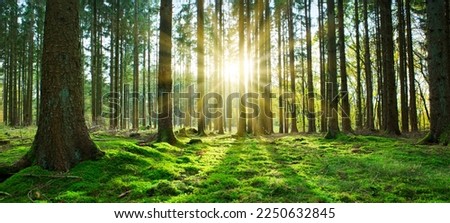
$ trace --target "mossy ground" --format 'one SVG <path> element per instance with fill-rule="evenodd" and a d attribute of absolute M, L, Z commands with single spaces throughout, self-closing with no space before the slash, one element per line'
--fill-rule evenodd
<path fill-rule="evenodd" d="M 324 139 L 322 135 L 292 135 L 239 139 L 226 135 L 202 138 L 203 143 L 184 146 L 180 148 L 164 143 L 157 143 L 149 145 L 139 145 L 138 140 L 127 137 L 104 134 L 93 134 L 93 139 L 106 154 L 101 160 L 83 162 L 68 172 L 64 173 L 50 172 L 35 166 L 23 170 L 0 184 L 0 202 L 255 202 L 450 202 L 450 151 L 448 147 L 414 145 L 413 140 L 398 138 L 390 138 L 375 136 L 350 136 L 340 135 L 337 139 L 331 140 Z M 0 151 L 0 163 L 11 163 L 27 152 L 33 134 L 28 134 L 28 138 L 14 139 L 9 147 Z M 4 137 L 13 138 L 18 130 L 11 131 Z M 182 142 L 188 142 L 190 138 L 180 138 Z"/>

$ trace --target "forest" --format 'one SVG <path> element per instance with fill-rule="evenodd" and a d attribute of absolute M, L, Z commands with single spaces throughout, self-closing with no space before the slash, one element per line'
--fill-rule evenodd
<path fill-rule="evenodd" d="M 0 202 L 197 202 L 289 202 L 450 202 L 450 151 L 448 147 L 450 140 L 450 5 L 448 1 L 388 0 L 137 0 L 0 0 Z"/>

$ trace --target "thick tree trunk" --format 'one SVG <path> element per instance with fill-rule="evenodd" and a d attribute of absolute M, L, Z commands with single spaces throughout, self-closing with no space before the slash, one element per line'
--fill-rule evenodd
<path fill-rule="evenodd" d="M 396 93 L 395 68 L 394 70 L 394 47 L 393 36 L 392 19 L 391 0 L 380 0 L 381 29 L 382 42 L 383 48 L 382 53 L 383 51 L 384 82 L 384 86 L 386 95 L 384 95 L 386 98 L 386 113 L 384 114 L 386 126 L 385 130 L 389 134 L 401 135 L 400 134 L 398 123 L 397 94 Z"/>
<path fill-rule="evenodd" d="M 205 122 L 205 118 L 203 110 L 203 98 L 205 94 L 205 64 L 204 59 L 205 61 L 204 36 L 204 0 L 197 0 L 197 45 L 197 67 L 198 71 L 197 78 L 198 91 L 200 94 L 200 99 L 197 106 L 199 115 L 198 124 L 198 132 L 200 136 L 206 135 L 205 132 L 206 123 Z"/>
<path fill-rule="evenodd" d="M 160 16 L 160 31 L 159 54 L 158 90 L 158 106 L 159 110 L 158 125 L 158 132 L 157 141 L 163 142 L 167 142 L 173 145 L 178 144 L 178 141 L 173 132 L 172 114 L 173 112 L 173 101 L 170 95 L 172 92 L 172 72 L 171 61 L 172 55 L 171 51 L 172 47 L 172 0 L 161 1 Z"/>
<path fill-rule="evenodd" d="M 46 115 L 40 116 L 37 132 L 28 158 L 32 161 L 46 169 L 62 171 L 66 171 L 80 162 L 86 160 L 96 159 L 103 155 L 90 138 L 84 119 L 82 85 L 84 78 L 81 72 L 81 62 L 79 34 L 79 1 L 75 0 L 60 1 L 56 0 L 47 0 L 43 57 L 42 78 L 42 98 L 41 113 Z"/>
<path fill-rule="evenodd" d="M 439 142 L 447 145 L 450 140 L 450 97 L 449 74 L 449 67 L 447 64 L 449 55 L 448 42 L 448 26 L 445 15 L 447 9 L 444 1 L 430 0 L 427 3 L 428 51 L 428 65 L 430 81 L 430 133 L 424 140 L 428 142 L 435 143 Z"/>

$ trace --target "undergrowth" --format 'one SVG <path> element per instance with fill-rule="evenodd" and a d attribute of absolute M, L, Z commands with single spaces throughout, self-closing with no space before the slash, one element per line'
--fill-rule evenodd
<path fill-rule="evenodd" d="M 103 158 L 97 161 L 82 162 L 67 173 L 50 172 L 36 166 L 25 169 L 0 184 L 0 202 L 254 202 L 450 202 L 450 191 L 448 185 L 450 181 L 450 151 L 447 147 L 415 145 L 404 139 L 373 136 L 353 136 L 339 135 L 336 139 L 328 140 L 319 135 L 295 135 L 240 139 L 225 135 L 202 138 L 202 143 L 177 147 L 164 143 L 157 143 L 146 145 L 139 145 L 138 140 L 122 136 L 113 136 L 106 134 L 92 135 L 97 144 L 106 154 Z M 30 145 L 13 139 L 9 148 L 0 151 L 0 164 L 11 164 L 28 151 Z M 188 142 L 189 138 L 182 138 L 182 142 Z"/>

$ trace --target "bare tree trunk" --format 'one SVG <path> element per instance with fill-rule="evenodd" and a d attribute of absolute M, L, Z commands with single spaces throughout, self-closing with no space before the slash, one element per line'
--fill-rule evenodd
<path fill-rule="evenodd" d="M 297 122 L 296 99 L 295 96 L 296 89 L 295 82 L 296 77 L 295 70 L 294 44 L 294 33 L 293 20 L 294 18 L 292 9 L 294 6 L 293 0 L 288 0 L 288 17 L 289 47 L 289 70 L 291 82 L 291 91 L 294 96 L 292 97 L 291 126 L 291 132 L 293 133 L 298 133 Z"/>
<path fill-rule="evenodd" d="M 406 21 L 407 37 L 407 44 L 408 63 L 409 85 L 409 95 L 410 99 L 409 104 L 409 113 L 411 129 L 412 132 L 417 132 L 418 130 L 417 110 L 416 101 L 415 77 L 414 61 L 413 46 L 412 32 L 411 15 L 411 5 L 410 0 L 405 0 Z"/>
<path fill-rule="evenodd" d="M 246 131 L 246 127 L 245 108 L 244 104 L 242 100 L 243 96 L 245 93 L 245 87 L 244 82 L 245 84 L 244 77 L 245 79 L 244 68 L 244 49 L 245 45 L 244 34 L 244 0 L 239 0 L 238 5 L 239 14 L 238 18 L 239 42 L 239 80 L 239 90 L 240 94 L 239 103 L 238 126 L 237 135 L 241 137 L 245 135 Z"/>
<path fill-rule="evenodd" d="M 399 62 L 399 66 L 398 73 L 399 71 L 400 93 L 401 115 L 402 124 L 401 128 L 403 132 L 409 132 L 409 121 L 408 98 L 408 90 L 407 75 L 406 58 L 407 60 L 406 53 L 406 42 L 405 33 L 403 0 L 397 0 L 397 8 L 398 30 L 398 34 Z"/>
<path fill-rule="evenodd" d="M 54 0 L 47 0 L 46 19 L 43 56 L 42 90 L 41 99 L 46 102 L 41 105 L 41 114 L 49 114 L 40 116 L 37 133 L 30 152 L 26 157 L 30 161 L 35 163 L 46 169 L 62 171 L 66 171 L 80 162 L 86 160 L 96 159 L 103 155 L 90 138 L 84 119 L 82 86 L 83 78 L 81 71 L 81 62 L 79 34 L 79 1 L 75 0 L 58 1 Z M 64 20 L 55 18 L 65 18 Z"/>
<path fill-rule="evenodd" d="M 363 127 L 363 123 L 362 102 L 362 96 L 361 87 L 362 89 L 361 82 L 362 84 L 361 75 L 361 54 L 360 35 L 360 31 L 359 27 L 360 23 L 359 14 L 360 13 L 359 8 L 359 0 L 355 0 L 354 5 L 355 3 L 355 19 L 356 51 L 356 79 L 357 84 L 356 89 L 356 102 L 357 106 L 356 113 L 356 129 L 361 130 Z"/>
<path fill-rule="evenodd" d="M 328 28 L 327 38 L 328 42 L 328 69 L 329 81 L 327 93 L 328 110 L 328 131 L 325 137 L 328 138 L 335 138 L 339 132 L 338 117 L 338 99 L 336 98 L 338 95 L 337 75 L 336 42 L 335 17 L 335 7 L 334 0 L 327 0 L 327 6 Z"/>
<path fill-rule="evenodd" d="M 342 100 L 342 108 L 341 112 L 342 124 L 342 130 L 345 132 L 351 132 L 352 130 L 351 124 L 350 105 L 348 97 L 348 92 L 346 60 L 345 44 L 344 21 L 344 0 L 338 0 L 338 12 L 339 28 L 338 26 L 339 32 L 339 47 L 340 57 L 341 87 L 341 91 L 340 89 Z"/>
<path fill-rule="evenodd" d="M 368 15 L 368 0 L 364 0 L 363 4 L 364 24 L 364 30 L 365 34 L 364 41 L 364 59 L 366 91 L 366 121 L 365 125 L 368 130 L 374 130 L 374 126 L 373 103 L 373 88 L 372 69 L 371 56 L 369 38 Z"/>
<path fill-rule="evenodd" d="M 158 134 L 157 141 L 163 142 L 167 142 L 173 145 L 178 144 L 178 141 L 173 132 L 172 114 L 173 112 L 173 101 L 170 96 L 172 92 L 172 65 L 171 67 L 172 53 L 171 51 L 172 47 L 172 0 L 168 0 L 164 1 L 161 1 L 160 12 L 160 25 L 159 60 L 158 87 L 158 106 L 159 110 L 158 125 Z"/>
<path fill-rule="evenodd" d="M 384 95 L 386 98 L 386 114 L 384 114 L 386 126 L 386 133 L 391 134 L 400 135 L 400 132 L 398 124 L 398 113 L 397 104 L 396 85 L 395 80 L 394 57 L 394 47 L 393 36 L 392 19 L 391 0 L 380 0 L 381 29 L 382 40 L 383 50 L 382 49 L 383 55 L 384 79 L 384 86 L 386 95 Z"/>

